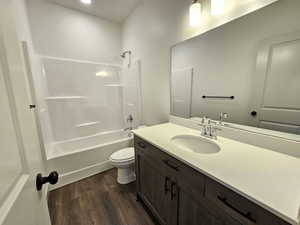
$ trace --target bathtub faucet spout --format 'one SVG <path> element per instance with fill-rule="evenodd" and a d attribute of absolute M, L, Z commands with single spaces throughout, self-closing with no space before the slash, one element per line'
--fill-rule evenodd
<path fill-rule="evenodd" d="M 127 127 L 129 128 L 125 128 L 124 131 L 126 131 L 130 130 L 130 131 L 134 129 L 131 127 Z"/>
<path fill-rule="evenodd" d="M 130 137 L 131 138 L 133 134 L 132 129 L 133 131 L 133 127 L 128 127 L 123 130 L 125 131 L 130 131 L 128 133 L 128 137 Z"/>

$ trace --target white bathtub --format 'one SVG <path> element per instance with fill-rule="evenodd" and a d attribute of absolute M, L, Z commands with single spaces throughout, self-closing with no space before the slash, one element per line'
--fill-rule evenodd
<path fill-rule="evenodd" d="M 129 136 L 129 132 L 125 132 L 121 130 L 116 130 L 118 131 L 113 131 L 105 132 L 90 136 L 79 138 L 69 140 L 60 142 L 56 142 L 52 144 L 47 158 L 48 160 L 63 156 L 91 150 L 104 150 L 106 146 L 108 146 L 121 142 L 127 141 L 132 139 L 132 136 Z"/>
<path fill-rule="evenodd" d="M 79 180 L 84 178 L 104 171 L 113 167 L 112 166 L 109 161 L 109 156 L 114 152 L 127 147 L 132 146 L 132 141 L 133 137 L 129 136 L 129 132 L 125 132 L 121 130 L 116 130 L 85 137 L 59 142 L 53 143 L 49 149 L 48 148 L 47 163 L 48 171 L 56 170 L 60 175 L 60 179 L 58 184 L 50 189 L 54 189 Z"/>

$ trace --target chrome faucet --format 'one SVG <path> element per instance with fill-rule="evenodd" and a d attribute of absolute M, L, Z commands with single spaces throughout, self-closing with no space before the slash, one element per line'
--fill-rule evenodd
<path fill-rule="evenodd" d="M 131 130 L 129 131 L 133 130 L 133 123 L 132 125 L 133 121 L 133 116 L 130 114 L 127 118 L 126 120 L 128 124 L 129 122 L 130 126 L 126 128 L 124 128 L 124 131 Z"/>
<path fill-rule="evenodd" d="M 208 118 L 207 118 L 204 116 L 201 121 L 201 124 L 198 125 L 202 126 L 201 134 L 202 136 L 214 139 L 217 139 L 217 130 L 222 130 L 216 126 L 217 124 L 217 123 Z"/>
<path fill-rule="evenodd" d="M 123 131 L 130 131 L 134 128 L 130 127 L 126 127 L 128 128 L 124 128 Z"/>
<path fill-rule="evenodd" d="M 133 127 L 133 123 L 132 125 L 133 121 L 133 116 L 130 114 L 127 118 L 127 123 L 130 123 L 130 126 L 123 129 L 125 131 L 130 131 L 128 134 L 129 137 L 131 137 L 133 133 L 132 134 Z"/>
<path fill-rule="evenodd" d="M 224 123 L 224 119 L 227 119 L 228 117 L 228 113 L 221 112 L 220 115 L 219 119 L 220 117 L 219 125 L 222 125 L 223 127 Z"/>
<path fill-rule="evenodd" d="M 133 135 L 133 131 L 132 133 L 133 127 L 126 127 L 128 128 L 124 128 L 123 131 L 126 131 L 124 132 L 129 131 L 128 133 L 128 137 L 132 137 Z"/>

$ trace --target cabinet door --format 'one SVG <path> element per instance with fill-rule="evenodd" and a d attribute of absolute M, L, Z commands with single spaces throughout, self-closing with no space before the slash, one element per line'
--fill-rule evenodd
<path fill-rule="evenodd" d="M 137 179 L 138 183 L 138 194 L 142 197 L 147 201 L 150 203 L 152 202 L 152 197 L 153 189 L 152 185 L 153 185 L 155 175 L 154 170 L 150 163 L 147 162 L 142 155 L 138 154 L 137 153 L 138 172 L 137 176 L 138 175 Z"/>
<path fill-rule="evenodd" d="M 196 196 L 191 196 L 188 191 L 189 190 L 184 189 L 180 189 L 178 193 L 179 194 L 178 201 L 178 210 L 177 221 L 176 225 L 233 225 L 242 225 L 227 214 L 221 212 L 217 212 L 214 208 L 210 207 L 206 201 L 199 199 L 194 197 Z"/>
<path fill-rule="evenodd" d="M 153 206 L 156 210 L 159 215 L 160 220 L 162 224 L 169 225 L 170 207 L 170 203 L 168 195 L 169 195 L 170 183 L 170 179 L 162 174 L 160 173 L 163 171 L 158 171 L 155 175 L 153 186 L 153 203 L 152 201 Z"/>
<path fill-rule="evenodd" d="M 145 155 L 137 151 L 136 157 L 137 179 L 138 184 L 137 185 L 138 196 L 141 198 L 161 225 L 166 225 L 170 223 L 168 223 L 169 213 L 169 207 L 170 201 L 169 203 L 168 193 L 171 185 L 170 180 L 167 176 L 164 175 L 164 171 L 152 160 Z"/>

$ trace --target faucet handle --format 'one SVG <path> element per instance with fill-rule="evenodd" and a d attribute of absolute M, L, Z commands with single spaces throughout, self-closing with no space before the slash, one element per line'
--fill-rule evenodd
<path fill-rule="evenodd" d="M 223 118 L 226 119 L 228 118 L 228 113 L 223 113 Z"/>
<path fill-rule="evenodd" d="M 227 119 L 228 117 L 228 113 L 224 112 L 221 112 L 220 115 L 220 119 Z"/>
<path fill-rule="evenodd" d="M 220 114 L 220 118 L 219 125 L 224 125 L 224 119 L 227 119 L 228 117 L 228 113 L 221 112 Z"/>
<path fill-rule="evenodd" d="M 208 118 L 207 120 L 207 124 L 210 125 L 212 121 L 210 121 L 212 120 Z"/>
<path fill-rule="evenodd" d="M 220 129 L 219 126 L 215 125 L 213 126 L 212 126 L 211 130 L 211 134 L 212 138 L 217 139 L 217 131 L 222 131 L 221 127 Z"/>
<path fill-rule="evenodd" d="M 127 118 L 127 122 L 132 123 L 133 121 L 133 116 L 130 114 Z"/>

